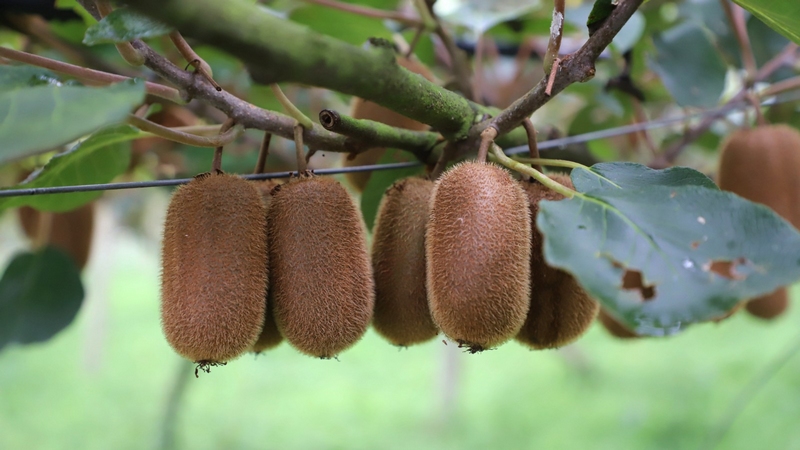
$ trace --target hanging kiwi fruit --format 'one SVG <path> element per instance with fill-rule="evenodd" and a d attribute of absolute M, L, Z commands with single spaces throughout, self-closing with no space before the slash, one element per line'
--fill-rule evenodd
<path fill-rule="evenodd" d="M 434 322 L 445 335 L 473 353 L 492 348 L 514 337 L 524 324 L 530 303 L 530 284 L 531 224 L 526 193 L 509 173 L 497 165 L 476 161 L 457 164 L 447 171 L 437 180 L 432 193 L 430 217 L 426 234 L 426 251 L 427 285 L 430 308 Z"/>
<path fill-rule="evenodd" d="M 386 190 L 379 207 L 373 232 L 372 259 L 376 293 L 373 325 L 376 331 L 391 343 L 398 346 L 407 346 L 432 340 L 439 332 L 431 317 L 426 288 L 425 243 L 425 231 L 428 220 L 430 200 L 434 183 L 427 179 L 413 177 L 399 180 Z"/>
<path fill-rule="evenodd" d="M 718 184 L 720 188 L 734 193 L 751 201 L 766 205 L 797 228 L 800 228 L 800 147 L 800 132 L 787 124 L 763 125 L 748 129 L 740 129 L 731 134 L 722 144 L 718 173 Z M 770 319 L 778 316 L 784 312 L 788 305 L 786 289 L 782 288 L 770 294 L 749 301 L 746 306 L 746 310 L 757 317 Z"/>
<path fill-rule="evenodd" d="M 406 117 L 372 102 L 357 97 L 352 100 L 350 116 L 357 119 L 366 119 L 386 124 L 394 127 L 417 131 L 424 131 L 428 129 L 427 125 Z M 387 150 L 381 147 L 377 147 L 359 153 L 353 156 L 345 158 L 344 167 L 350 167 L 376 164 Z M 434 77 L 431 71 L 416 58 L 399 56 L 395 59 L 399 65 L 410 71 L 423 76 L 429 81 L 433 81 Z M 371 172 L 352 172 L 346 174 L 345 177 L 351 186 L 358 192 L 363 192 L 370 178 Z"/>
<path fill-rule="evenodd" d="M 543 200 L 557 201 L 564 199 L 563 195 L 547 188 L 535 179 L 520 182 L 527 196 L 529 212 L 531 220 L 531 240 L 530 273 L 531 281 L 530 308 L 525 323 L 516 338 L 520 342 L 534 349 L 544 349 L 561 347 L 575 340 L 590 328 L 599 310 L 599 304 L 588 295 L 573 276 L 567 272 L 548 265 L 544 257 L 544 237 L 535 225 L 539 210 L 539 202 Z M 555 181 L 571 189 L 574 188 L 569 175 L 556 174 L 549 177 Z"/>
<path fill-rule="evenodd" d="M 208 366 L 222 364 L 251 349 L 261 333 L 264 322 L 268 275 L 266 235 L 266 211 L 260 193 L 251 183 L 236 176 L 224 174 L 216 171 L 198 176 L 187 184 L 178 188 L 170 201 L 165 222 L 162 249 L 161 315 L 163 328 L 168 342 L 179 354 L 198 363 L 199 368 L 207 370 Z"/>

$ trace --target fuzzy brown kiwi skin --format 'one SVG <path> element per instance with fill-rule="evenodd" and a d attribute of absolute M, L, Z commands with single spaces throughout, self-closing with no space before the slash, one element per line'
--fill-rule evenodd
<path fill-rule="evenodd" d="M 283 338 L 278 329 L 272 311 L 272 305 L 271 292 L 267 285 L 267 293 L 265 297 L 265 317 L 263 326 L 260 335 L 251 350 L 257 354 L 276 347 L 283 342 Z M 271 192 L 279 183 L 272 180 L 266 180 L 254 183 L 260 194 L 264 203 L 266 213 L 265 217 L 268 222 L 269 216 L 268 212 L 271 199 Z M 268 261 L 268 250 L 265 256 Z M 269 229 L 267 224 L 267 230 Z"/>
<path fill-rule="evenodd" d="M 18 208 L 18 214 L 22 228 L 27 237 L 35 241 L 39 232 L 40 221 L 43 214 L 51 214 L 48 236 L 44 237 L 41 241 L 58 248 L 68 253 L 80 271 L 85 267 L 89 258 L 93 233 L 95 209 L 93 201 L 70 211 L 55 213 L 44 213 L 27 206 Z"/>
<path fill-rule="evenodd" d="M 640 338 L 640 336 L 622 324 L 615 318 L 611 316 L 608 312 L 601 308 L 598 315 L 598 320 L 611 335 L 621 339 L 631 339 Z"/>
<path fill-rule="evenodd" d="M 738 130 L 731 134 L 722 144 L 718 174 L 718 184 L 721 189 L 729 191 L 749 200 L 766 205 L 792 224 L 796 228 L 800 229 L 800 179 L 797 175 L 800 171 L 800 131 L 785 124 L 778 124 Z M 761 312 L 770 318 L 781 313 L 787 304 L 786 291 L 782 288 L 775 292 L 750 301 L 745 305 L 749 313 L 758 316 Z"/>
<path fill-rule="evenodd" d="M 590 328 L 599 310 L 599 304 L 586 293 L 572 275 L 562 270 L 549 266 L 544 257 L 543 245 L 544 237 L 535 225 L 539 210 L 539 202 L 543 200 L 561 200 L 565 197 L 534 180 L 520 182 L 527 196 L 531 221 L 531 305 L 525 323 L 517 336 L 516 340 L 534 349 L 558 348 L 575 340 Z M 573 186 L 569 175 L 556 174 L 549 177 L 572 190 Z"/>
<path fill-rule="evenodd" d="M 789 302 L 787 289 L 782 287 L 771 293 L 751 300 L 746 303 L 745 307 L 748 313 L 753 316 L 762 319 L 769 320 L 774 319 L 783 314 L 788 307 Z"/>
<path fill-rule="evenodd" d="M 438 329 L 431 318 L 426 289 L 425 242 L 425 230 L 429 215 L 430 199 L 435 182 L 420 178 L 405 178 L 393 184 L 385 193 L 380 204 L 373 233 L 372 260 L 376 293 L 373 325 L 376 331 L 394 345 L 408 346 L 429 341 L 438 334 Z"/>
<path fill-rule="evenodd" d="M 494 347 L 514 337 L 523 325 L 530 305 L 530 220 L 527 197 L 518 183 L 504 170 L 497 165 L 478 162 L 466 162 L 454 166 L 437 180 L 431 199 L 431 213 L 426 234 L 426 249 L 427 287 L 432 318 L 442 332 L 472 353 Z"/>
<path fill-rule="evenodd" d="M 269 209 L 270 287 L 274 301 L 271 306 L 279 331 L 291 345 L 303 353 L 320 358 L 332 358 L 354 344 L 362 337 L 369 325 L 374 307 L 374 285 L 366 242 L 365 228 L 358 208 L 345 189 L 334 179 L 309 175 L 302 175 L 274 189 Z"/>
<path fill-rule="evenodd" d="M 265 209 L 259 192 L 252 184 L 238 177 L 222 174 L 206 174 L 177 189 L 170 202 L 165 223 L 162 247 L 161 302 L 162 325 L 168 342 L 179 354 L 206 367 L 226 362 L 252 348 L 261 331 L 265 312 L 264 305 L 268 278 Z"/>
<path fill-rule="evenodd" d="M 360 98 L 353 98 L 350 115 L 354 118 L 371 120 L 383 123 L 394 127 L 417 131 L 423 131 L 428 129 L 427 125 L 406 117 L 372 102 L 367 101 Z M 354 156 L 345 158 L 343 165 L 348 167 L 377 164 L 387 149 L 378 147 L 359 153 Z M 433 81 L 434 77 L 428 68 L 416 59 L 397 57 L 397 63 L 401 66 L 410 71 L 421 75 L 429 81 Z M 344 175 L 348 182 L 356 191 L 363 192 L 370 178 L 371 172 L 355 172 Z"/>

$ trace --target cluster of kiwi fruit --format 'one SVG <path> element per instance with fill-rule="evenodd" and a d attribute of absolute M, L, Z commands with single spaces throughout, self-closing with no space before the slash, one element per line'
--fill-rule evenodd
<path fill-rule="evenodd" d="M 332 358 L 358 341 L 372 322 L 376 331 L 394 345 L 407 346 L 431 340 L 441 332 L 472 353 L 498 346 L 513 338 L 535 349 L 560 347 L 576 339 L 592 324 L 599 307 L 566 272 L 547 266 L 542 253 L 542 237 L 534 224 L 540 199 L 558 200 L 562 198 L 535 181 L 517 181 L 504 168 L 483 162 L 463 162 L 446 171 L 436 182 L 423 178 L 403 178 L 387 189 L 378 211 L 371 256 L 367 249 L 364 223 L 355 202 L 336 180 L 303 173 L 283 184 L 247 181 L 218 171 L 200 175 L 174 193 L 167 212 L 162 249 L 162 322 L 167 340 L 176 351 L 206 370 L 249 351 L 258 353 L 286 341 L 301 352 L 318 358 Z M 572 186 L 567 176 L 554 176 L 559 183 Z"/>
<path fill-rule="evenodd" d="M 495 347 L 513 338 L 534 349 L 556 348 L 572 342 L 591 326 L 599 307 L 567 272 L 548 266 L 544 259 L 541 233 L 534 226 L 540 200 L 560 200 L 564 198 L 535 181 L 517 181 L 504 169 L 493 164 L 474 161 L 457 164 L 447 171 L 435 182 L 420 178 L 409 178 L 398 181 L 385 192 L 376 220 L 372 255 L 376 290 L 374 326 L 377 332 L 395 345 L 406 346 L 431 340 L 440 332 L 472 353 Z M 571 187 L 568 176 L 553 176 L 559 182 Z"/>

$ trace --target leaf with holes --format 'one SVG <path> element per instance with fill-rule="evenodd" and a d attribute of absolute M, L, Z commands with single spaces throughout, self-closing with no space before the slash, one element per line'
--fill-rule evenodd
<path fill-rule="evenodd" d="M 46 247 L 35 253 L 23 253 L 16 255 L 6 269 L 0 281 L 0 348 L 10 343 L 26 344 L 46 341 L 72 323 L 83 301 L 84 293 L 79 271 L 70 257 L 60 250 L 50 247 Z"/>
<path fill-rule="evenodd" d="M 50 150 L 108 125 L 122 121 L 134 107 L 144 99 L 144 82 L 124 82 L 101 88 L 74 86 L 43 85 L 0 93 L 0 140 L 3 144 L 0 148 L 0 164 L 19 158 Z"/>
<path fill-rule="evenodd" d="M 545 256 L 551 264 L 573 273 L 588 292 L 639 334 L 657 335 L 675 333 L 688 324 L 722 317 L 740 301 L 773 291 L 800 278 L 800 233 L 771 210 L 730 193 L 721 191 L 705 176 L 689 168 L 675 168 L 658 171 L 633 163 L 602 163 L 592 167 L 592 173 L 579 169 L 573 171 L 572 178 L 577 190 L 584 194 L 568 200 L 542 202 L 537 224 L 545 235 Z"/>
<path fill-rule="evenodd" d="M 117 43 L 128 42 L 133 40 L 160 36 L 170 33 L 173 29 L 167 25 L 135 12 L 127 8 L 118 8 L 97 23 L 89 27 L 86 31 L 83 41 L 85 45 L 93 45 L 105 43 Z"/>
<path fill-rule="evenodd" d="M 130 146 L 128 142 L 142 135 L 140 131 L 128 125 L 118 125 L 96 132 L 67 151 L 55 156 L 41 169 L 33 174 L 21 184 L 6 190 L 108 183 L 127 169 L 130 163 Z M 59 212 L 71 210 L 98 198 L 103 191 L 90 191 L 30 196 L 7 197 L 0 199 L 0 211 L 12 207 L 27 205 L 40 210 Z"/>

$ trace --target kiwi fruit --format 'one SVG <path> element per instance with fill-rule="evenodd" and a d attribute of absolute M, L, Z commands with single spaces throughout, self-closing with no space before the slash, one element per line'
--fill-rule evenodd
<path fill-rule="evenodd" d="M 417 131 L 423 131 L 428 129 L 427 125 L 406 117 L 372 102 L 357 97 L 352 100 L 350 115 L 357 119 L 366 119 L 383 123 L 394 127 Z M 351 156 L 344 160 L 344 167 L 350 167 L 377 164 L 385 152 L 385 148 L 380 147 L 367 150 Z M 399 65 L 410 71 L 421 75 L 429 81 L 433 81 L 433 75 L 427 67 L 416 59 L 397 56 L 396 60 Z M 370 178 L 371 172 L 352 172 L 345 175 L 348 182 L 357 192 L 363 192 Z"/>
<path fill-rule="evenodd" d="M 797 175 L 800 171 L 800 131 L 784 124 L 758 126 L 750 129 L 739 129 L 732 134 L 722 143 L 718 174 L 718 184 L 721 189 L 729 191 L 751 201 L 762 204 L 770 208 L 797 228 L 800 228 L 800 179 Z M 769 318 L 781 313 L 786 308 L 788 301 L 785 289 L 779 289 L 771 294 L 749 301 L 745 307 L 748 312 L 758 317 Z"/>
<path fill-rule="evenodd" d="M 628 339 L 639 338 L 640 336 L 621 323 L 604 309 L 600 308 L 598 316 L 598 320 L 611 335 L 621 339 Z"/>
<path fill-rule="evenodd" d="M 373 324 L 376 331 L 394 345 L 407 346 L 427 341 L 438 335 L 438 329 L 432 320 L 428 305 L 426 286 L 425 247 L 425 230 L 429 214 L 430 200 L 434 182 L 421 178 L 406 178 L 396 182 L 387 189 L 380 203 L 373 233 L 372 260 L 376 294 Z"/>
<path fill-rule="evenodd" d="M 369 255 L 366 245 L 365 227 L 358 208 L 345 189 L 336 180 L 305 173 L 273 189 L 268 212 L 270 264 L 270 284 L 273 314 L 279 331 L 290 344 L 303 353 L 320 358 L 332 358 L 358 341 L 369 326 L 374 305 L 374 286 Z"/>
<path fill-rule="evenodd" d="M 271 304 L 274 300 L 270 298 L 269 282 L 267 285 L 267 293 L 264 300 L 265 314 L 264 323 L 260 334 L 256 342 L 251 349 L 253 353 L 260 353 L 278 346 L 283 341 L 283 337 L 280 333 L 275 322 L 274 316 L 272 313 Z M 271 191 L 280 184 L 272 180 L 266 180 L 253 183 L 260 193 L 267 212 L 266 218 L 268 221 L 268 212 L 271 199 Z M 269 229 L 267 224 L 267 230 Z"/>
<path fill-rule="evenodd" d="M 539 202 L 543 200 L 561 200 L 565 197 L 534 180 L 520 182 L 527 196 L 529 212 L 531 220 L 531 257 L 530 262 L 531 282 L 530 308 L 526 321 L 516 338 L 520 342 L 535 349 L 558 348 L 575 340 L 590 328 L 599 310 L 599 304 L 587 294 L 572 275 L 567 272 L 548 265 L 544 257 L 544 237 L 535 225 L 539 210 Z M 573 186 L 569 175 L 556 174 L 549 177 L 572 190 Z"/>
<path fill-rule="evenodd" d="M 18 209 L 18 215 L 23 230 L 27 237 L 34 241 L 49 244 L 66 252 L 72 259 L 79 269 L 83 269 L 87 263 L 91 249 L 91 243 L 93 234 L 95 207 L 93 201 L 70 211 L 54 213 L 40 211 L 24 205 Z M 51 220 L 46 236 L 39 236 L 41 220 Z"/>
<path fill-rule="evenodd" d="M 751 300 L 746 303 L 745 307 L 750 315 L 763 319 L 773 319 L 784 313 L 788 307 L 788 293 L 786 287 L 782 287 L 771 293 Z"/>
<path fill-rule="evenodd" d="M 430 216 L 426 233 L 426 263 L 429 304 L 434 322 L 445 335 L 473 353 L 488 349 L 503 343 L 517 334 L 525 321 L 530 303 L 530 279 L 531 225 L 526 193 L 508 172 L 496 165 L 482 162 L 465 162 L 453 166 L 438 179 L 432 193 Z"/>
<path fill-rule="evenodd" d="M 178 188 L 173 195 L 167 211 L 162 247 L 161 298 L 162 325 L 168 342 L 178 353 L 204 367 L 223 363 L 252 348 L 260 333 L 264 322 L 268 275 L 266 235 L 266 211 L 258 190 L 250 183 L 238 177 L 220 173 L 199 175 L 189 183 Z"/>

